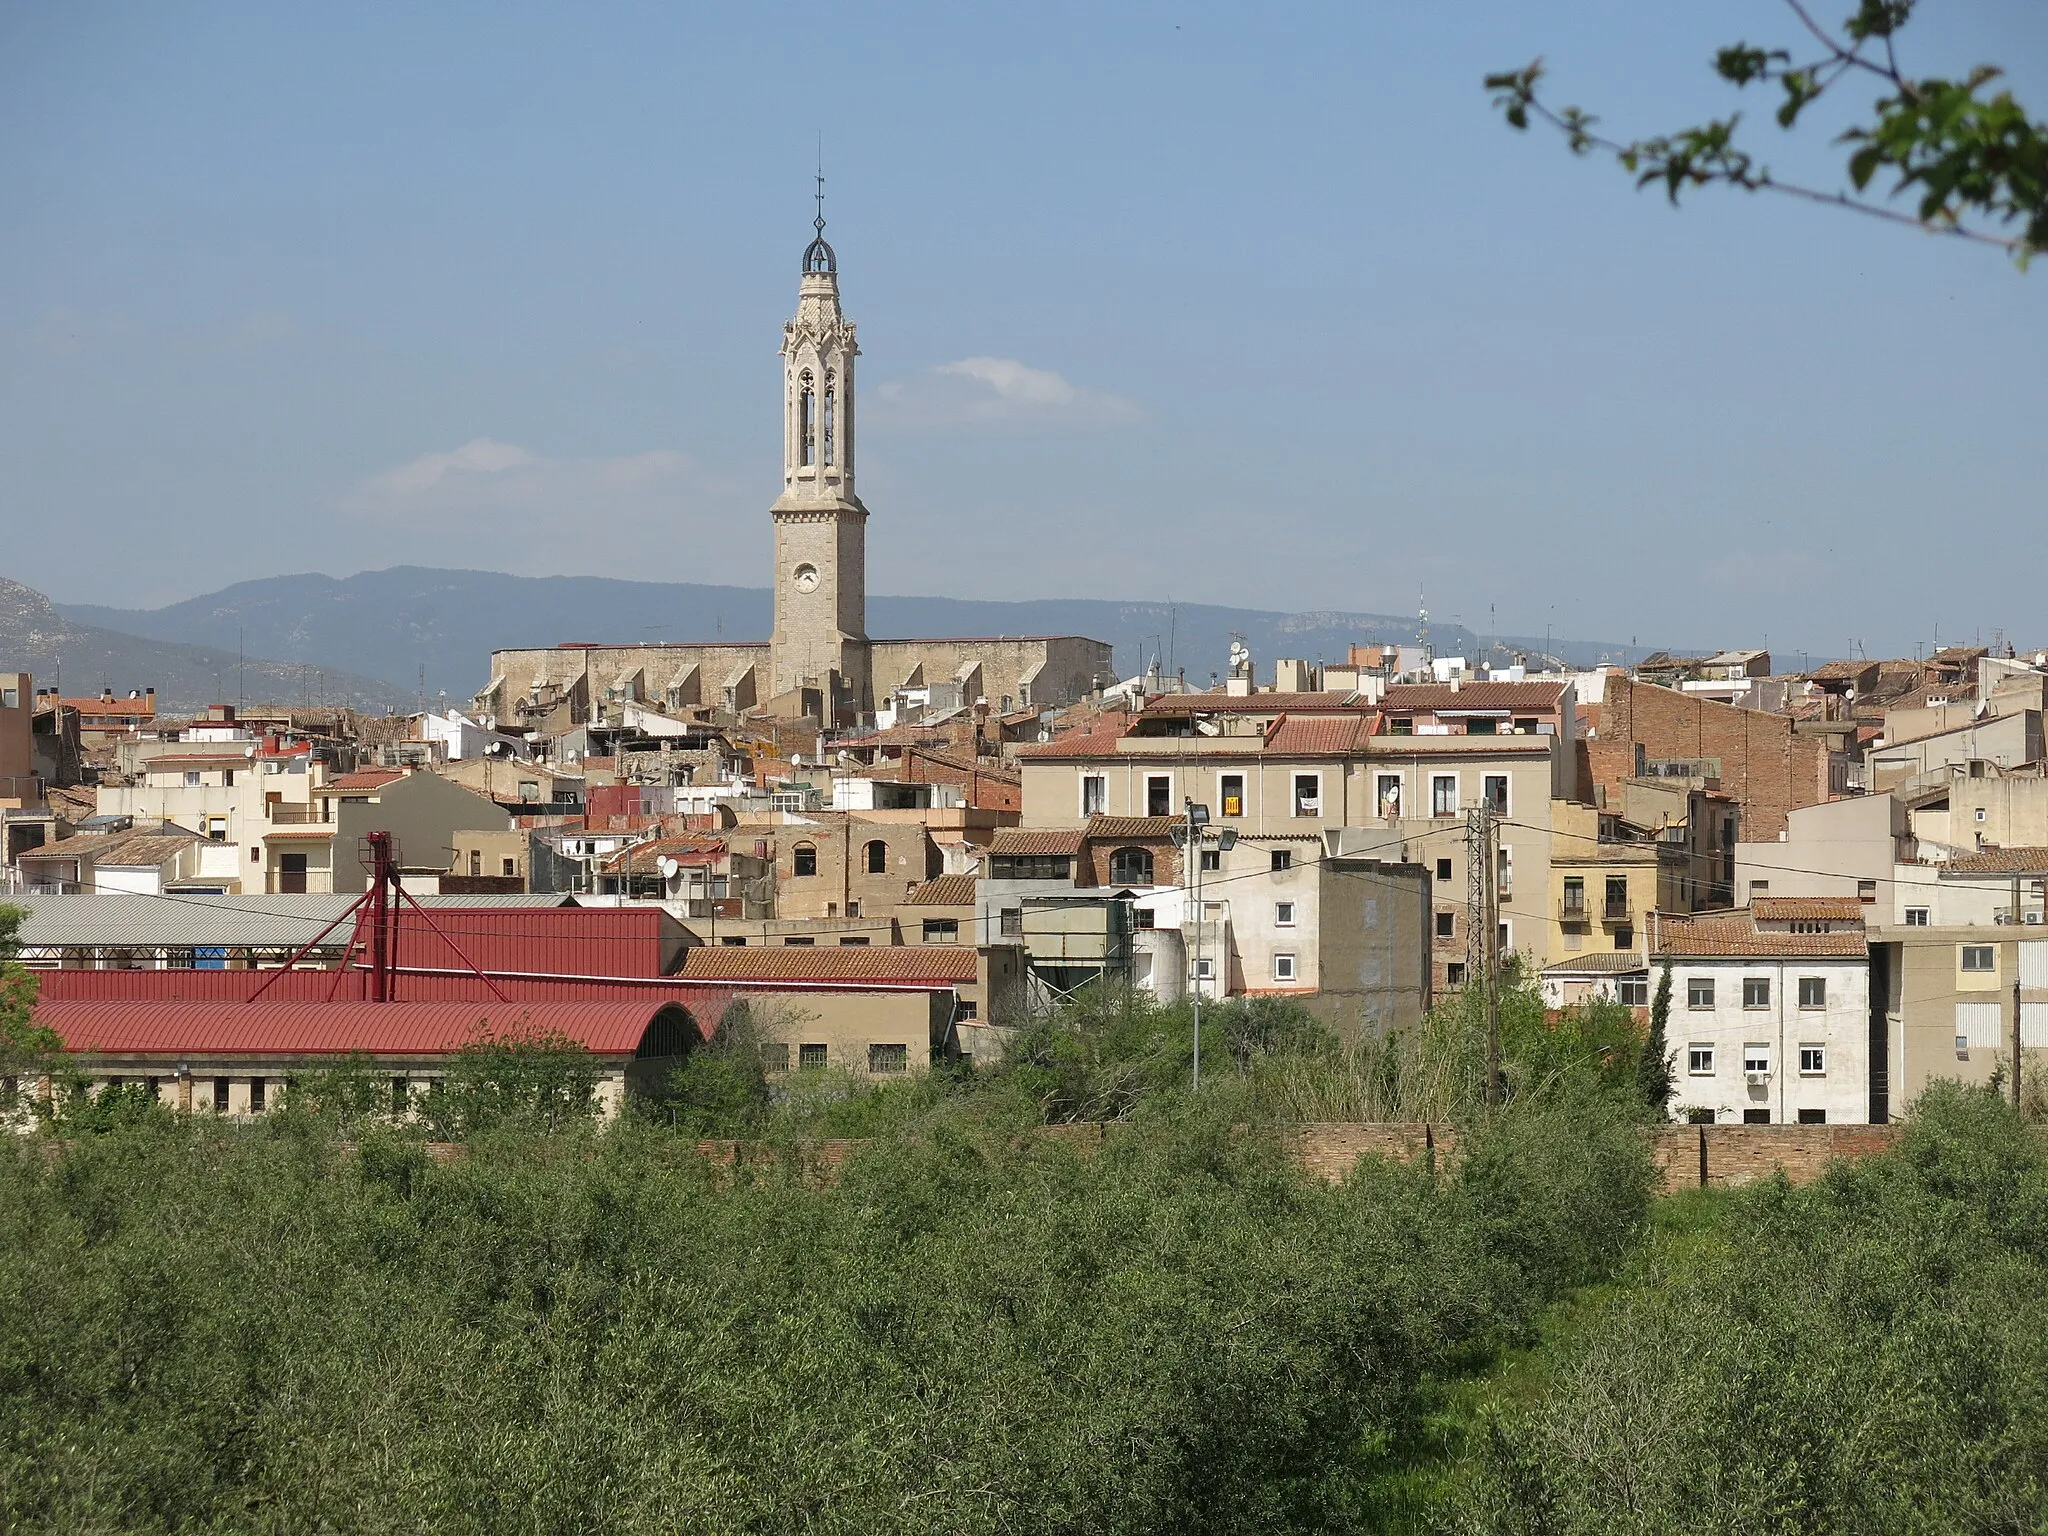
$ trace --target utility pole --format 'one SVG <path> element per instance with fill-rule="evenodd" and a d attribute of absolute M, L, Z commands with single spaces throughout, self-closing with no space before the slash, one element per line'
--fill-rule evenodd
<path fill-rule="evenodd" d="M 1192 915 L 1195 940 L 1191 964 L 1192 980 L 1193 1058 L 1192 1087 L 1198 1093 L 1200 1085 L 1200 1055 L 1202 922 L 1204 909 L 1201 898 L 1202 850 L 1201 828 L 1208 820 L 1207 810 L 1189 798 L 1185 802 L 1185 837 L 1182 856 L 1191 863 Z"/>
<path fill-rule="evenodd" d="M 2016 975 L 2012 991 L 2013 1009 L 2012 1064 L 2012 1102 L 2016 1112 L 2021 1106 L 2022 1019 L 2021 982 Z"/>
<path fill-rule="evenodd" d="M 1496 973 L 1498 920 L 1495 876 L 1497 836 L 1492 807 L 1484 802 L 1467 810 L 1467 986 L 1480 986 L 1486 1024 L 1485 1103 L 1498 1104 L 1500 1090 L 1498 992 Z"/>

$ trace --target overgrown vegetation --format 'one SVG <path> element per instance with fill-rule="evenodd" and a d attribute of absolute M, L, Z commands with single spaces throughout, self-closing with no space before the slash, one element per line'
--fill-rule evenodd
<path fill-rule="evenodd" d="M 1483 1109 L 1480 1021 L 1455 999 L 1408 1036 L 1344 1048 L 1298 1010 L 1265 1000 L 1205 1010 L 1203 1092 L 1191 1095 L 1187 1012 L 1105 995 L 1023 1030 L 1007 1063 L 874 1087 L 813 1071 L 770 1079 L 761 1053 L 787 1021 L 744 1017 L 681 1069 L 670 1101 L 608 1127 L 589 1113 L 588 1063 L 560 1042 L 483 1041 L 401 1121 L 360 1061 L 303 1074 L 284 1111 L 249 1125 L 169 1113 L 138 1091 L 69 1102 L 41 1131 L 0 1141 L 0 1526 L 14 1530 L 976 1532 L 1876 1530 L 2035 1529 L 2042 1519 L 2048 1175 L 2031 1131 L 1981 1091 L 1932 1094 L 1901 1152 L 1838 1171 L 1817 1188 L 1651 1203 L 1641 1035 L 1624 1010 L 1599 1005 L 1550 1020 L 1528 986 L 1509 987 L 1500 1010 L 1508 1105 Z M 1289 1148 L 1295 1122 L 1366 1117 L 1455 1122 L 1460 1153 L 1440 1166 L 1366 1161 L 1340 1185 L 1307 1176 Z M 696 1151 L 700 1136 L 743 1136 L 790 1151 L 726 1167 Z M 830 1178 L 802 1150 L 831 1134 L 867 1138 Z M 1043 1126 L 1101 1121 L 1085 1148 Z"/>

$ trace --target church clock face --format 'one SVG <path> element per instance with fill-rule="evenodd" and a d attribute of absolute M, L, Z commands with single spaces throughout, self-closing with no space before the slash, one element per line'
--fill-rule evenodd
<path fill-rule="evenodd" d="M 792 583 L 799 592 L 808 593 L 815 591 L 819 584 L 819 572 L 813 564 L 805 563 L 797 566 L 792 574 Z"/>

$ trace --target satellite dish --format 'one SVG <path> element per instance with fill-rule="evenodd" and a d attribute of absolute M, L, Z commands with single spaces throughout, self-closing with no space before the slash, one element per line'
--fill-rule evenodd
<path fill-rule="evenodd" d="M 672 880 L 676 875 L 680 867 L 675 859 L 665 855 L 658 857 L 657 866 L 664 880 Z"/>

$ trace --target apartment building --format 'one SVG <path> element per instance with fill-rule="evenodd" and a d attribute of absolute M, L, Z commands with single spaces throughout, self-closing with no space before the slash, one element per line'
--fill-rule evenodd
<path fill-rule="evenodd" d="M 1652 963 L 1670 962 L 1674 993 L 1667 1041 L 1675 1053 L 1674 1113 L 1705 1124 L 1880 1123 L 1887 1118 L 1888 1043 L 1881 1016 L 1871 1007 L 1871 970 L 1862 905 L 1853 898 L 1766 898 L 1744 908 L 1683 918 L 1658 916 L 1652 943 Z"/>
<path fill-rule="evenodd" d="M 1918 924 L 1885 926 L 1871 934 L 1872 979 L 1894 1062 L 1894 1111 L 1904 1110 L 1933 1081 L 1946 1078 L 1985 1086 L 1997 1078 L 2010 1086 L 2017 1030 L 2023 1078 L 2048 1070 L 2048 928 L 1960 924 Z"/>

